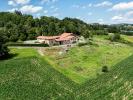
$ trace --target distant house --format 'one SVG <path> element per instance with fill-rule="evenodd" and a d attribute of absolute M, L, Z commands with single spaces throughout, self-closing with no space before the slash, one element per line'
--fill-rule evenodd
<path fill-rule="evenodd" d="M 43 43 L 45 43 L 49 45 L 63 45 L 75 43 L 78 41 L 78 36 L 77 36 L 72 33 L 64 33 L 58 36 L 38 36 L 37 38 L 38 42 Z"/>

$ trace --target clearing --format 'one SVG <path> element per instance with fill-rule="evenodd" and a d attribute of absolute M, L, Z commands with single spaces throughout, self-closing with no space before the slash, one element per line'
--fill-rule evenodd
<path fill-rule="evenodd" d="M 62 48 L 53 48 L 41 50 L 44 54 L 45 56 L 45 60 L 47 60 L 54 68 L 70 78 L 71 79 L 76 82 L 79 83 L 85 82 L 87 80 L 95 78 L 99 75 L 102 74 L 101 70 L 103 66 L 107 65 L 109 69 L 113 68 L 114 65 L 133 54 L 133 47 L 130 46 L 125 44 L 119 43 L 113 43 L 107 40 L 106 41 L 106 37 L 103 37 L 99 36 L 101 37 L 95 37 L 94 39 L 95 41 L 95 45 L 86 46 L 78 47 L 74 47 L 68 50 L 68 52 L 64 52 L 64 49 Z"/>

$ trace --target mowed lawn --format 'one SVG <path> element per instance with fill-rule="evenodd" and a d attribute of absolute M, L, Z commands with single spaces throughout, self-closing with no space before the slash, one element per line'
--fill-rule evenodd
<path fill-rule="evenodd" d="M 54 68 L 62 73 L 71 79 L 75 82 L 80 83 L 87 81 L 85 80 L 93 79 L 103 73 L 101 71 L 103 66 L 108 66 L 109 70 L 111 70 L 113 66 L 124 59 L 125 59 L 133 54 L 133 47 L 129 46 L 125 44 L 119 43 L 113 43 L 105 39 L 107 37 L 95 37 L 94 40 L 96 45 L 90 45 L 79 47 L 74 47 L 70 49 L 67 53 L 60 54 L 61 49 L 58 48 L 46 49 L 44 53 L 45 54 L 45 58 Z"/>

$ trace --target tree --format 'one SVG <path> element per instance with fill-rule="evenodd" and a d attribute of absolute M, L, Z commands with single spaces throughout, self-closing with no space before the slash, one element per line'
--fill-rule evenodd
<path fill-rule="evenodd" d="M 15 10 L 15 14 L 22 16 L 22 15 L 21 11 Z"/>
<path fill-rule="evenodd" d="M 111 35 L 110 35 L 109 39 L 114 42 L 116 42 L 120 40 L 121 38 L 120 33 L 115 33 Z"/>
<path fill-rule="evenodd" d="M 90 31 L 88 30 L 84 30 L 82 34 L 83 34 L 84 38 L 88 39 L 92 37 L 92 35 Z"/>
<path fill-rule="evenodd" d="M 5 44 L 4 39 L 2 35 L 0 35 L 0 60 L 3 56 L 4 57 L 9 54 L 8 53 L 9 50 L 8 50 L 6 45 Z M 2 34 L 1 31 L 0 33 Z"/>
<path fill-rule="evenodd" d="M 21 41 L 25 41 L 26 39 L 26 35 L 25 34 L 21 34 L 19 38 Z"/>
<path fill-rule="evenodd" d="M 56 27 L 54 22 L 52 22 L 49 24 L 48 31 L 49 35 L 55 35 L 56 33 Z"/>

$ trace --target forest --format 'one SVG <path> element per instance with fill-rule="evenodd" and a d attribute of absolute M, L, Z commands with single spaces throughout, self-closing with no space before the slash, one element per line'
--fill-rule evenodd
<path fill-rule="evenodd" d="M 57 18 L 53 17 L 51 17 L 43 16 L 39 18 L 35 18 L 31 15 L 27 15 L 23 14 L 19 11 L 15 11 L 14 13 L 6 12 L 1 12 L 0 15 L 0 35 L 2 35 L 4 39 L 4 41 L 12 41 L 12 42 L 29 40 L 36 39 L 36 36 L 43 35 L 58 35 L 64 32 L 71 32 L 78 35 L 88 36 L 90 36 L 85 34 L 93 34 L 101 35 L 109 33 L 107 32 L 114 33 L 118 33 L 121 31 L 119 30 L 124 30 L 128 31 L 129 30 L 133 30 L 133 25 L 130 25 L 130 27 L 125 27 L 125 25 L 101 25 L 97 23 L 89 24 L 88 24 L 81 20 L 74 18 L 68 18 L 68 17 L 61 20 Z M 127 24 L 126 26 L 128 26 Z"/>

